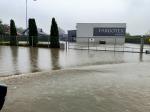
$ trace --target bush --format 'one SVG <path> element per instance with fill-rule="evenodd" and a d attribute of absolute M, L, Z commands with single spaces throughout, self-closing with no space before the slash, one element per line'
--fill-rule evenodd
<path fill-rule="evenodd" d="M 36 46 L 38 43 L 38 32 L 36 24 L 35 19 L 29 19 L 29 45 L 32 46 Z"/>
<path fill-rule="evenodd" d="M 141 38 L 143 37 L 139 36 L 127 36 L 125 40 L 126 43 L 131 43 L 140 44 L 141 42 Z M 150 44 L 149 38 L 150 39 L 149 37 L 144 37 L 144 43 L 146 44 Z"/>
<path fill-rule="evenodd" d="M 53 48 L 60 48 L 59 37 L 59 33 L 57 24 L 55 20 L 55 18 L 52 18 L 51 28 L 50 35 L 50 47 Z"/>
<path fill-rule="evenodd" d="M 17 45 L 18 43 L 17 38 L 16 35 L 17 37 L 17 32 L 14 20 L 11 19 L 10 22 L 10 45 Z"/>

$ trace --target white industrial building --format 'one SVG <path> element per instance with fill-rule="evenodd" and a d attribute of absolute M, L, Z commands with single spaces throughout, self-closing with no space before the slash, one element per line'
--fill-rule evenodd
<path fill-rule="evenodd" d="M 77 23 L 76 29 L 77 27 L 77 33 L 76 42 L 78 43 L 82 43 L 93 42 L 101 44 L 124 44 L 125 42 L 126 27 L 126 23 Z"/>

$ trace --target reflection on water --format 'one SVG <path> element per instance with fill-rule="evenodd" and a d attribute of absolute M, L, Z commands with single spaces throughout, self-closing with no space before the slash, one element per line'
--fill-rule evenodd
<path fill-rule="evenodd" d="M 36 48 L 18 47 L 0 46 L 0 76 L 15 75 L 26 73 L 43 71 L 48 70 L 55 70 L 72 67 L 78 66 L 97 65 L 107 64 L 122 63 L 137 62 L 146 61 L 150 61 L 150 55 L 144 55 L 146 54 L 141 55 L 136 53 L 124 53 L 104 52 L 97 51 L 77 50 L 68 50 L 67 52 L 64 50 L 54 49 Z"/>
<path fill-rule="evenodd" d="M 29 63 L 30 68 L 29 66 L 31 72 L 39 72 L 40 70 L 40 68 L 38 66 L 38 49 L 36 48 L 32 48 L 32 46 L 29 50 L 29 57 L 30 65 Z"/>
<path fill-rule="evenodd" d="M 12 64 L 12 68 L 15 72 L 16 70 L 16 74 L 20 74 L 17 68 L 18 64 L 18 47 L 10 47 L 11 51 Z"/>
<path fill-rule="evenodd" d="M 139 56 L 140 58 L 139 59 L 141 63 L 143 60 L 143 53 L 140 53 Z"/>
<path fill-rule="evenodd" d="M 57 49 L 51 49 L 51 59 L 52 65 L 52 69 L 55 70 L 61 69 L 59 62 L 60 56 L 59 58 L 60 53 L 59 55 L 59 50 Z"/>

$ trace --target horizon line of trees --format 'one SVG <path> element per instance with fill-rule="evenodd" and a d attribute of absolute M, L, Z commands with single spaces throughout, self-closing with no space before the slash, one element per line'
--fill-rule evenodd
<path fill-rule="evenodd" d="M 9 32 L 10 28 L 10 25 L 6 24 L 3 23 L 1 19 L 0 20 L 0 35 L 10 35 L 10 30 Z M 24 28 L 20 27 L 16 27 L 17 31 L 17 33 L 22 33 L 24 30 Z"/>
<path fill-rule="evenodd" d="M 36 47 L 38 43 L 38 31 L 35 19 L 34 18 L 30 18 L 28 21 L 28 37 L 27 41 L 29 46 L 31 46 Z M 50 44 L 49 46 L 52 48 L 60 48 L 59 36 L 59 32 L 57 22 L 56 23 L 55 18 L 52 18 L 50 29 L 50 34 L 49 38 Z M 17 29 L 15 23 L 15 22 L 12 18 L 10 21 L 10 45 L 13 46 L 17 46 L 18 44 Z M 3 31 L 1 25 L 0 26 L 0 34 L 4 34 L 2 33 Z M 2 24 L 1 20 L 0 23 L 1 24 Z"/>

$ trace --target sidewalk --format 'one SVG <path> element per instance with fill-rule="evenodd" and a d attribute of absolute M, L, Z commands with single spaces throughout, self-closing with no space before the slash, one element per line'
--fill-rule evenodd
<path fill-rule="evenodd" d="M 2 112 L 150 112 L 150 63 L 131 63 L 129 64 L 120 64 L 108 65 L 92 66 L 63 70 L 32 74 L 21 76 L 8 78 L 1 81 L 8 85 L 8 93 L 4 108 L 3 108 Z"/>

